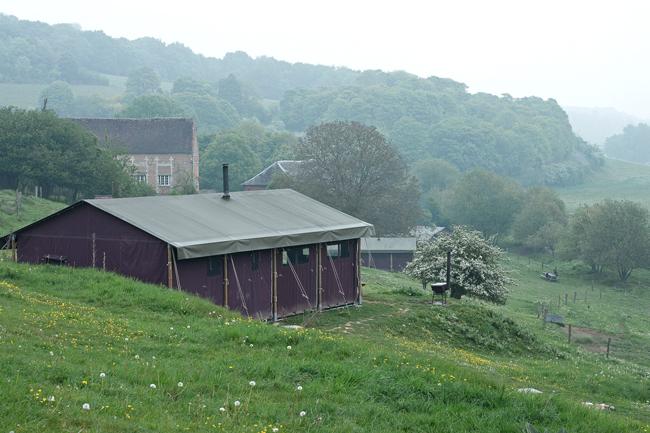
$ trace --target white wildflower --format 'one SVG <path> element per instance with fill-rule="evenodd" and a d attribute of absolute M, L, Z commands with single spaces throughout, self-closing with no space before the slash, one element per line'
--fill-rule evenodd
<path fill-rule="evenodd" d="M 183 382 L 178 382 L 177 386 L 180 388 L 182 388 L 184 386 Z"/>
<path fill-rule="evenodd" d="M 50 397 L 49 395 L 47 399 L 49 402 L 53 402 L 55 401 L 55 397 L 52 395 Z"/>
<path fill-rule="evenodd" d="M 51 351 L 49 352 L 50 356 L 54 356 L 54 355 L 53 351 Z"/>
<path fill-rule="evenodd" d="M 82 405 L 82 409 L 85 410 L 90 410 L 90 405 L 89 403 L 85 403 Z"/>
<path fill-rule="evenodd" d="M 135 359 L 140 359 L 140 357 L 137 353 L 135 356 Z"/>
<path fill-rule="evenodd" d="M 242 404 L 241 403 L 239 400 L 236 400 L 234 403 L 235 406 L 238 407 Z"/>
<path fill-rule="evenodd" d="M 251 381 L 250 380 L 249 385 L 252 387 L 256 386 L 256 382 L 255 381 Z"/>
<path fill-rule="evenodd" d="M 219 410 L 220 412 L 224 412 L 227 410 L 223 407 L 220 407 Z"/>
<path fill-rule="evenodd" d="M 290 346 L 289 344 L 287 347 L 287 350 L 291 350 L 292 348 L 291 344 Z"/>
<path fill-rule="evenodd" d="M 303 389 L 304 388 L 300 385 L 299 384 L 296 388 L 297 391 L 302 391 Z"/>
<path fill-rule="evenodd" d="M 156 389 L 158 387 L 153 383 L 148 386 L 152 389 Z"/>
<path fill-rule="evenodd" d="M 252 348 L 253 347 L 255 346 L 251 343 L 251 344 L 248 346 Z"/>
<path fill-rule="evenodd" d="M 276 433 L 280 430 L 276 427 L 273 427 L 272 430 L 273 433 Z"/>
<path fill-rule="evenodd" d="M 104 372 L 101 372 L 99 376 L 99 377 L 103 379 L 104 377 L 105 379 L 106 375 Z"/>

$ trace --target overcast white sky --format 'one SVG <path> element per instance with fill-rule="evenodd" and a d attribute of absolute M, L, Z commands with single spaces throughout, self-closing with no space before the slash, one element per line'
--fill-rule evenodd
<path fill-rule="evenodd" d="M 88 30 L 102 30 L 110 35 L 130 38 L 152 36 L 167 42 L 180 42 L 205 55 L 219 57 L 230 51 L 242 50 L 253 56 L 267 55 L 284 60 L 350 67 L 356 69 L 404 70 L 423 76 L 437 75 L 464 82 L 474 91 L 525 96 L 553 97 L 565 106 L 611 107 L 650 119 L 650 1 L 547 0 L 543 1 L 511 0 L 388 1 L 320 0 L 141 1 L 43 0 L 0 0 L 0 13 L 51 23 L 76 23 Z"/>

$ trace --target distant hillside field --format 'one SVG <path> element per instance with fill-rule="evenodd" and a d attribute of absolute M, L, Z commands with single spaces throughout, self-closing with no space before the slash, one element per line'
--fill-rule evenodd
<path fill-rule="evenodd" d="M 607 198 L 614 199 L 625 199 L 639 202 L 650 209 L 650 165 L 638 164 L 606 158 L 602 169 L 588 176 L 583 183 L 575 186 L 555 188 L 567 205 L 570 211 L 582 204 L 590 204 Z"/>
<path fill-rule="evenodd" d="M 28 196 L 23 196 L 20 212 L 16 210 L 15 195 L 15 191 L 4 190 L 0 190 L 0 235 L 4 235 L 44 217 L 61 209 L 67 205 L 63 203 Z"/>

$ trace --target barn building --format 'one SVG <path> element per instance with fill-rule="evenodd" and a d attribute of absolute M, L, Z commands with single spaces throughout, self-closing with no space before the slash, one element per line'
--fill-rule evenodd
<path fill-rule="evenodd" d="M 360 302 L 359 239 L 372 231 L 371 225 L 292 190 L 287 189 L 212 194 L 83 200 L 6 236 L 3 243 L 13 246 L 17 261 L 31 263 L 59 263 L 72 266 L 101 268 L 151 283 L 161 284 L 193 293 L 253 318 L 273 320 L 307 311 L 341 306 Z"/>
<path fill-rule="evenodd" d="M 96 136 L 100 144 L 116 149 L 125 154 L 135 169 L 134 176 L 137 181 L 149 184 L 158 194 L 168 194 L 177 186 L 190 183 L 199 191 L 199 154 L 195 122 L 191 119 L 176 118 L 129 119 L 125 118 L 71 118 L 70 120 L 78 124 Z"/>
<path fill-rule="evenodd" d="M 364 266 L 391 271 L 402 271 L 406 265 L 412 260 L 416 247 L 416 237 L 385 237 L 379 238 L 367 237 L 361 239 L 361 259 Z"/>

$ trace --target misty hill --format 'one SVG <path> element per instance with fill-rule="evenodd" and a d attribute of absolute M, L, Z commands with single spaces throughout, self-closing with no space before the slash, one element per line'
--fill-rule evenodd
<path fill-rule="evenodd" d="M 609 157 L 637 163 L 647 164 L 650 163 L 650 125 L 643 123 L 636 125 L 629 125 L 624 128 L 622 133 L 614 135 L 608 138 L 605 143 L 604 150 Z"/>
<path fill-rule="evenodd" d="M 611 108 L 567 107 L 563 107 L 567 114 L 574 132 L 588 142 L 599 145 L 603 145 L 609 136 L 621 133 L 626 126 L 632 124 L 636 124 L 644 120 L 640 118 Z"/>
<path fill-rule="evenodd" d="M 112 38 L 99 31 L 83 31 L 73 24 L 49 25 L 0 15 L 0 83 L 48 83 L 57 80 L 73 84 L 100 88 L 143 67 L 151 68 L 166 82 L 174 82 L 171 94 L 156 96 L 168 107 L 172 106 L 174 115 L 187 115 L 197 119 L 199 131 L 212 133 L 216 130 L 233 127 L 240 119 L 254 118 L 274 128 L 300 132 L 313 124 L 333 120 L 354 120 L 375 126 L 388 137 L 408 162 L 431 158 L 444 158 L 463 170 L 480 167 L 513 177 L 526 184 L 575 184 L 600 164 L 600 153 L 573 133 L 566 114 L 554 100 L 467 93 L 465 84 L 438 77 L 421 78 L 404 72 L 361 71 L 317 65 L 293 64 L 266 57 L 252 58 L 243 52 L 229 53 L 222 59 L 202 57 L 180 43 L 166 44 L 150 37 L 130 41 L 123 38 Z M 68 110 L 78 117 L 95 116 L 97 112 L 121 115 L 114 99 L 107 103 L 86 98 L 83 106 Z M 228 121 L 205 124 L 219 107 L 228 109 Z M 116 102 L 129 117 L 140 116 L 126 97 Z M 56 98 L 50 97 L 48 107 L 56 110 Z M 148 109 L 143 116 L 166 115 Z"/>

